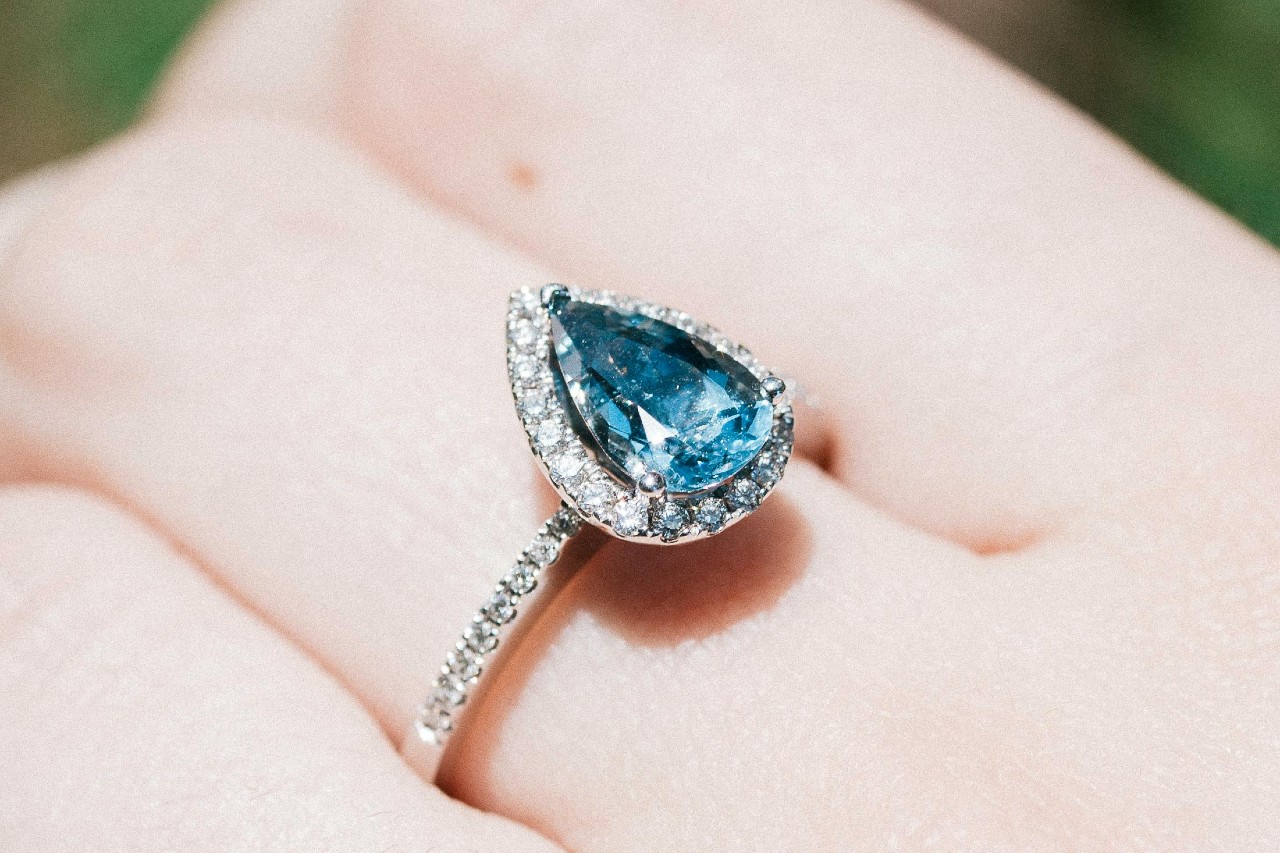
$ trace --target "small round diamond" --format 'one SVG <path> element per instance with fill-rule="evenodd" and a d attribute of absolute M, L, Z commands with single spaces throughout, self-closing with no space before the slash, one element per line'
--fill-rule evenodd
<path fill-rule="evenodd" d="M 538 329 L 531 320 L 524 319 L 516 322 L 511 331 L 511 342 L 521 349 L 530 349 L 536 344 L 541 336 Z"/>
<path fill-rule="evenodd" d="M 555 447 L 562 439 L 564 432 L 562 424 L 553 417 L 540 422 L 534 434 L 534 440 L 538 446 L 545 449 Z"/>
<path fill-rule="evenodd" d="M 470 681 L 479 677 L 482 669 L 482 657 L 469 648 L 451 650 L 446 657 L 446 666 L 448 671 L 464 681 Z"/>
<path fill-rule="evenodd" d="M 576 451 L 568 450 L 557 455 L 551 460 L 550 467 L 554 476 L 562 480 L 567 480 L 578 474 L 586 463 L 586 459 Z"/>
<path fill-rule="evenodd" d="M 515 604 L 516 600 L 512 595 L 504 591 L 495 593 L 481 611 L 492 622 L 499 625 L 512 621 L 516 614 Z"/>
<path fill-rule="evenodd" d="M 577 505 L 579 509 L 596 517 L 603 517 L 614 502 L 617 496 L 615 488 L 607 482 L 593 481 L 584 485 L 579 492 L 577 498 Z"/>
<path fill-rule="evenodd" d="M 547 413 L 551 403 L 549 395 L 543 388 L 532 388 L 521 396 L 518 405 L 521 416 L 527 420 L 533 420 Z"/>
<path fill-rule="evenodd" d="M 533 591 L 537 585 L 537 581 L 531 566 L 520 565 L 503 581 L 506 588 L 516 595 L 525 595 Z"/>
<path fill-rule="evenodd" d="M 526 383 L 536 378 L 539 372 L 539 363 L 537 359 L 530 356 L 521 356 L 516 360 L 513 368 L 513 372 L 516 378 Z"/>
<path fill-rule="evenodd" d="M 487 621 L 473 622 L 466 630 L 463 635 L 464 646 L 478 653 L 482 654 L 493 650 L 498 645 L 498 630 L 497 626 Z"/>
<path fill-rule="evenodd" d="M 752 472 L 753 479 L 764 488 L 775 484 L 781 476 L 782 470 L 781 460 L 771 454 L 766 453 L 761 456 Z"/>
<path fill-rule="evenodd" d="M 540 534 L 528 549 L 527 556 L 534 563 L 540 567 L 544 568 L 554 562 L 559 554 L 559 544 L 554 538 Z"/>
<path fill-rule="evenodd" d="M 656 525 L 664 535 L 671 535 L 678 534 L 690 520 L 690 513 L 686 508 L 677 503 L 671 502 L 665 502 L 656 513 Z"/>
<path fill-rule="evenodd" d="M 615 505 L 613 526 L 615 531 L 624 536 L 633 536 L 643 534 L 649 528 L 649 499 L 641 497 L 631 497 L 621 501 Z"/>
<path fill-rule="evenodd" d="M 727 512 L 724 502 L 716 498 L 707 498 L 698 505 L 695 515 L 696 523 L 705 530 L 713 533 L 721 529 L 725 523 Z"/>
<path fill-rule="evenodd" d="M 447 706 L 457 707 L 465 702 L 467 685 L 464 681 L 451 675 L 441 675 L 436 682 L 436 688 L 431 697 L 432 703 Z"/>
<path fill-rule="evenodd" d="M 752 480 L 746 478 L 742 478 L 735 481 L 731 487 L 727 496 L 728 503 L 736 509 L 749 509 L 755 507 L 761 499 L 762 491 L 759 485 Z"/>

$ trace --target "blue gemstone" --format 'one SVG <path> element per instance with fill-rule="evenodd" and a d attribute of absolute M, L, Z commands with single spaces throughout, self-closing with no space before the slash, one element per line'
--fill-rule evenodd
<path fill-rule="evenodd" d="M 668 492 L 679 494 L 699 492 L 717 486 L 746 466 L 759 452 L 770 436 L 773 408 L 758 379 L 740 363 L 672 325 L 644 316 L 590 303 L 568 300 L 551 308 L 555 354 L 563 387 L 591 441 L 602 453 L 602 462 L 634 480 L 647 470 L 663 474 Z"/>

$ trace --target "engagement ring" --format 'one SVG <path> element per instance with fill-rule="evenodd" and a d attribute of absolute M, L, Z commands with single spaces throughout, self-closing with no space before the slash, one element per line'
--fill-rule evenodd
<path fill-rule="evenodd" d="M 538 291 L 523 289 L 511 295 L 507 320 L 508 371 L 515 405 L 536 460 L 563 501 L 475 615 L 445 659 L 402 749 L 424 778 L 433 779 L 445 744 L 469 705 L 475 704 L 482 675 L 493 669 L 498 646 L 519 612 L 528 613 L 547 569 L 586 524 L 626 541 L 670 546 L 715 535 L 751 514 L 780 480 L 793 448 L 794 419 L 787 385 L 727 336 L 682 312 L 611 292 L 550 285 Z"/>

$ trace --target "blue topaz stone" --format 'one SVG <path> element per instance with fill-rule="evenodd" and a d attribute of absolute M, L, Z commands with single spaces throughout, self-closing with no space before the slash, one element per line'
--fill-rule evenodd
<path fill-rule="evenodd" d="M 512 294 L 507 319 L 508 371 L 516 409 L 533 453 L 575 522 L 585 522 L 630 541 L 672 544 L 714 535 L 752 513 L 778 482 L 792 453 L 794 421 L 785 385 L 756 362 L 749 352 L 713 329 L 668 308 L 611 293 L 552 285 L 540 290 L 524 289 Z"/>
<path fill-rule="evenodd" d="M 649 471 L 662 475 L 668 494 L 692 494 L 710 490 L 726 482 L 755 459 L 771 436 L 775 408 L 761 381 L 745 365 L 698 337 L 674 325 L 642 313 L 575 299 L 558 299 L 550 307 L 551 334 L 559 389 L 570 400 L 577 427 L 598 451 L 601 462 L 632 483 Z"/>

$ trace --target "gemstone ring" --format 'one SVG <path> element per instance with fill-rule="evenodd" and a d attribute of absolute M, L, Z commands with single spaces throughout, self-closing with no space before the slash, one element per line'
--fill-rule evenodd
<path fill-rule="evenodd" d="M 718 331 L 679 311 L 611 292 L 550 285 L 539 290 L 521 289 L 511 296 L 507 320 L 508 371 L 514 402 L 535 458 L 562 501 L 447 654 L 401 750 L 426 779 L 433 780 L 444 746 L 468 706 L 476 704 L 482 674 L 493 670 L 499 643 L 519 612 L 527 614 L 545 580 L 542 575 L 586 524 L 628 541 L 670 546 L 715 535 L 753 512 L 781 478 L 794 446 L 794 418 L 787 384 L 760 365 L 748 351 Z"/>

